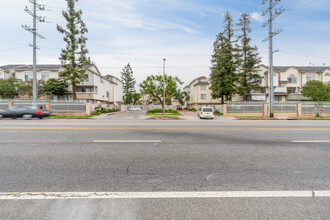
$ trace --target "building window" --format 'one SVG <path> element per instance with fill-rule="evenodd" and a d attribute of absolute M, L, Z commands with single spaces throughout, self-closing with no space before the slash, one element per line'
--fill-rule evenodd
<path fill-rule="evenodd" d="M 204 78 L 200 79 L 199 78 L 198 82 L 206 82 L 206 79 Z"/>
<path fill-rule="evenodd" d="M 109 92 L 106 92 L 106 97 L 109 98 Z"/>
<path fill-rule="evenodd" d="M 201 99 L 206 99 L 206 94 L 201 94 Z"/>
<path fill-rule="evenodd" d="M 296 89 L 294 88 L 290 88 L 292 89 L 288 89 L 287 91 L 289 94 L 297 92 L 296 91 Z"/>
<path fill-rule="evenodd" d="M 307 74 L 306 76 L 307 80 L 305 81 L 309 82 L 307 81 L 315 80 L 315 74 Z"/>
<path fill-rule="evenodd" d="M 256 92 L 253 88 L 251 91 L 251 94 L 254 94 Z"/>
<path fill-rule="evenodd" d="M 293 74 L 291 75 L 290 75 L 288 79 L 288 83 L 297 83 L 297 79 Z"/>
<path fill-rule="evenodd" d="M 33 78 L 33 73 L 31 72 L 24 72 L 25 79 L 24 77 L 25 81 L 27 81 L 34 79 Z"/>
<path fill-rule="evenodd" d="M 84 81 L 87 82 L 89 81 L 89 74 L 84 74 Z"/>
<path fill-rule="evenodd" d="M 201 90 L 206 90 L 206 86 L 201 86 Z"/>
<path fill-rule="evenodd" d="M 82 92 L 85 93 L 90 93 L 91 89 L 90 91 L 90 88 L 82 88 Z"/>
<path fill-rule="evenodd" d="M 43 81 L 48 81 L 50 76 L 50 73 L 48 72 L 41 72 L 41 76 Z"/>
<path fill-rule="evenodd" d="M 279 86 L 280 87 L 285 87 L 285 84 L 284 83 L 280 83 Z"/>
<path fill-rule="evenodd" d="M 103 79 L 104 78 L 100 77 L 100 83 L 103 83 Z"/>
<path fill-rule="evenodd" d="M 327 73 L 323 76 L 327 77 L 330 77 L 330 73 Z M 1 72 L 0 74 L 1 76 Z"/>
<path fill-rule="evenodd" d="M 96 95 L 98 95 L 98 87 L 95 87 L 94 90 Z"/>

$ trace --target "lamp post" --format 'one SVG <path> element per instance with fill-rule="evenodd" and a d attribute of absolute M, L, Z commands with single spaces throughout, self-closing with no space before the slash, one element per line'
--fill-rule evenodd
<path fill-rule="evenodd" d="M 165 116 L 165 64 L 166 60 L 164 57 L 163 62 L 163 116 Z"/>

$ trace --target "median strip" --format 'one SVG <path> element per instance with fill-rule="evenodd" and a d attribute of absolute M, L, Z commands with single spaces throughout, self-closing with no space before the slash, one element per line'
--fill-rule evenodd
<path fill-rule="evenodd" d="M 0 193 L 0 200 L 32 200 L 55 199 L 157 199 L 180 198 L 297 198 L 301 198 L 330 197 L 330 191 L 207 191 L 201 192 L 202 191 L 198 192 L 36 192 L 14 193 Z"/>

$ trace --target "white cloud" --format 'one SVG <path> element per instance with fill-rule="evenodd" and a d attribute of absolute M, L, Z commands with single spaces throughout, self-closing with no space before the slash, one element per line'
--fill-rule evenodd
<path fill-rule="evenodd" d="M 264 19 L 261 14 L 261 13 L 258 12 L 254 12 L 251 14 L 251 18 L 257 21 L 263 21 Z"/>

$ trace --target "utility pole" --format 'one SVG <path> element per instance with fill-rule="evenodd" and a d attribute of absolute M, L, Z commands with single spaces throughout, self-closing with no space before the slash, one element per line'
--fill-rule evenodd
<path fill-rule="evenodd" d="M 37 47 L 37 37 L 42 38 L 40 39 L 44 39 L 46 38 L 37 33 L 37 21 L 41 23 L 45 22 L 45 17 L 37 16 L 37 9 L 41 11 L 45 11 L 45 6 L 43 5 L 37 4 L 37 0 L 29 0 L 33 5 L 33 11 L 29 10 L 27 6 L 24 10 L 26 12 L 33 17 L 33 28 L 30 28 L 30 27 L 26 25 L 22 25 L 23 28 L 33 34 L 33 45 L 29 45 L 33 47 L 33 106 L 36 107 L 37 105 L 37 98 L 38 96 L 37 91 L 38 93 L 37 86 L 37 55 L 36 50 L 40 48 Z"/>
<path fill-rule="evenodd" d="M 273 74 L 273 56 L 275 52 L 278 52 L 278 50 L 274 51 L 273 48 L 273 37 L 279 34 L 282 30 L 280 29 L 273 31 L 273 21 L 281 14 L 286 10 L 281 7 L 279 9 L 275 9 L 275 13 L 274 10 L 275 6 L 280 2 L 282 1 L 280 0 L 263 0 L 261 3 L 265 5 L 268 1 L 269 5 L 267 9 L 267 10 L 262 13 L 263 16 L 269 15 L 269 17 L 268 21 L 263 24 L 263 28 L 264 27 L 268 26 L 269 31 L 268 32 L 268 38 L 264 39 L 263 42 L 269 41 L 269 68 L 268 72 L 269 78 L 269 117 L 272 118 L 274 117 L 274 110 L 273 106 L 274 100 L 274 92 L 273 79 L 274 81 Z"/>
<path fill-rule="evenodd" d="M 163 111 L 163 115 L 165 118 L 165 103 L 166 105 L 165 98 L 165 64 L 166 60 L 164 57 L 163 62 L 163 109 L 162 113 Z"/>

